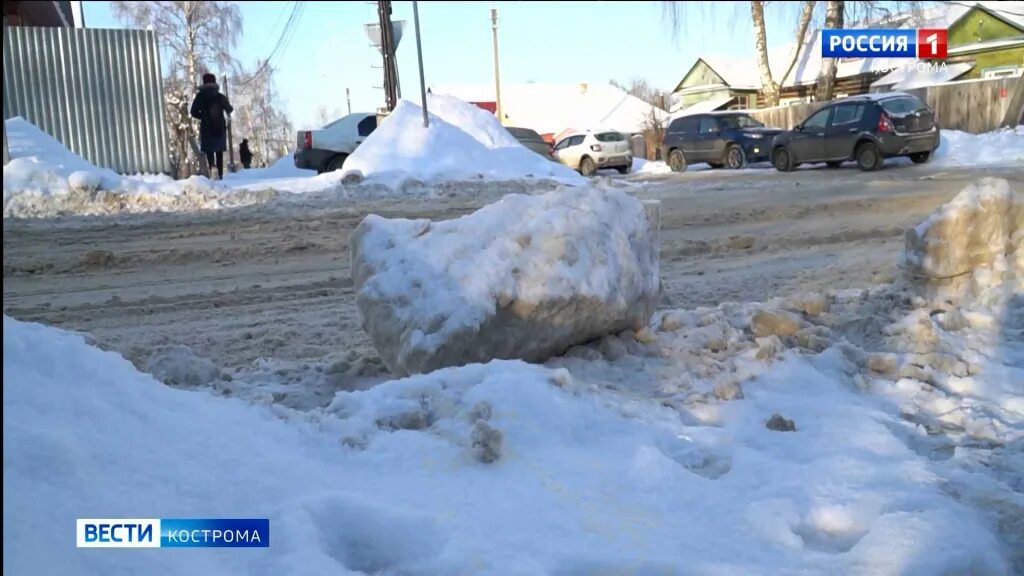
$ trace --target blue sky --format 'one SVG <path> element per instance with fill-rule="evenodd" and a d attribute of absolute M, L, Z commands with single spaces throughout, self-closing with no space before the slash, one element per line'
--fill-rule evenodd
<path fill-rule="evenodd" d="M 675 39 L 660 2 L 455 2 L 421 1 L 419 6 L 426 84 L 494 83 L 490 8 L 499 9 L 499 46 L 502 82 L 602 82 L 643 78 L 658 88 L 671 90 L 700 53 L 750 58 L 754 51 L 748 2 L 696 2 L 686 13 L 686 20 Z M 308 2 L 288 50 L 276 62 L 276 84 L 297 129 L 312 125 L 319 105 L 343 114 L 346 109 L 345 88 L 351 89 L 353 111 L 374 109 L 384 101 L 381 86 L 380 54 L 370 46 L 362 26 L 377 19 L 375 3 L 354 1 L 346 2 Z M 240 2 L 244 28 L 235 56 L 250 67 L 259 59 L 269 56 L 290 9 L 291 2 Z M 400 42 L 397 57 L 403 97 L 418 99 L 418 73 L 412 23 L 412 2 L 395 1 L 393 19 L 408 21 L 407 36 Z M 800 3 L 776 2 L 769 4 L 766 13 L 769 47 L 791 42 Z M 86 26 L 98 28 L 124 26 L 113 16 L 108 2 L 84 2 Z"/>

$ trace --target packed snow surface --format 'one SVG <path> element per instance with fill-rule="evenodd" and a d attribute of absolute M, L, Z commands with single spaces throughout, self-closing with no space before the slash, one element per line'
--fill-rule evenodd
<path fill-rule="evenodd" d="M 406 178 L 426 180 L 445 180 L 470 178 L 507 179 L 532 178 L 552 178 L 567 183 L 579 183 L 585 181 L 579 174 L 524 147 L 502 126 L 492 114 L 476 106 L 449 96 L 428 95 L 429 127 L 423 128 L 423 112 L 421 106 L 403 99 L 394 110 L 345 162 L 344 172 L 380 180 L 400 180 Z"/>

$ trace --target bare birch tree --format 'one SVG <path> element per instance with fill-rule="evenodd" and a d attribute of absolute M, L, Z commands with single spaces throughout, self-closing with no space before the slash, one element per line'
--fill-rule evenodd
<path fill-rule="evenodd" d="M 803 5 L 796 33 L 795 42 L 791 51 L 787 68 L 779 80 L 779 85 L 784 86 L 797 62 L 806 41 L 807 33 L 814 11 L 816 3 L 815 0 L 806 0 Z"/>
<path fill-rule="evenodd" d="M 825 101 L 833 99 L 837 72 L 837 63 L 835 58 L 821 58 L 821 68 L 817 77 L 815 99 L 819 101 Z M 825 28 L 843 28 L 845 6 L 843 0 L 827 0 L 826 5 Z"/>
<path fill-rule="evenodd" d="M 158 0 L 154 1 L 115 1 L 111 3 L 114 15 L 127 24 L 153 30 L 164 56 L 165 68 L 164 72 L 165 104 L 172 151 L 176 158 L 178 177 L 191 175 L 192 162 L 187 159 L 192 158 L 190 140 L 194 141 L 195 127 L 188 113 L 188 108 L 197 89 L 201 71 L 218 69 L 222 71 L 230 70 L 234 61 L 231 53 L 242 31 L 242 21 L 239 7 L 234 2 L 214 1 L 180 1 Z"/>

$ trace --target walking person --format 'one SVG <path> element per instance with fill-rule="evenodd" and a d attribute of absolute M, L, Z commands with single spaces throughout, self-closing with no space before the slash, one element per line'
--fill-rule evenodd
<path fill-rule="evenodd" d="M 240 160 L 242 164 L 245 169 L 250 169 L 251 165 L 252 157 L 252 153 L 249 147 L 248 141 L 247 139 L 243 139 L 239 147 L 239 152 Z"/>
<path fill-rule="evenodd" d="M 231 114 L 233 108 L 225 95 L 220 92 L 214 74 L 207 73 L 202 76 L 203 83 L 196 95 L 191 106 L 190 115 L 200 121 L 200 149 L 205 153 L 210 171 L 213 179 L 213 167 L 217 169 L 217 179 L 223 179 L 223 154 L 227 147 L 227 115 Z"/>

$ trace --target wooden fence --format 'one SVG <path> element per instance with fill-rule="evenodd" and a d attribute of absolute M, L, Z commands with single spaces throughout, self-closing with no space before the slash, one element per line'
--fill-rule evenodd
<path fill-rule="evenodd" d="M 926 102 L 934 111 L 940 128 L 976 133 L 988 132 L 1001 126 L 1006 118 L 1020 118 L 1021 110 L 1011 111 L 1011 105 L 1020 109 L 1023 98 L 1015 96 L 1015 91 L 1024 90 L 1024 80 L 1017 78 L 1001 78 L 997 79 L 961 81 L 914 89 L 905 90 Z M 821 106 L 821 102 L 811 102 L 749 111 L 752 116 L 767 125 L 789 129 L 806 118 Z"/>

